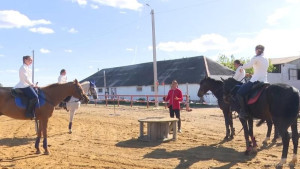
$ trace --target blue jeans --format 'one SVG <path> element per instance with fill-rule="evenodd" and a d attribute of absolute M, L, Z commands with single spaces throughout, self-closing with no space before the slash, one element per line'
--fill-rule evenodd
<path fill-rule="evenodd" d="M 30 100 L 34 99 L 38 99 L 38 96 L 36 92 L 33 87 L 29 86 L 30 87 L 23 88 L 19 88 Z"/>
<path fill-rule="evenodd" d="M 245 96 L 249 93 L 254 83 L 249 81 L 250 82 L 245 83 L 241 86 L 237 92 L 237 94 L 244 97 Z"/>

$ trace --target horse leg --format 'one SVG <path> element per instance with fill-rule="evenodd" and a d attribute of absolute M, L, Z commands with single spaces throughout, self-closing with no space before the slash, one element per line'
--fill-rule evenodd
<path fill-rule="evenodd" d="M 249 133 L 251 140 L 253 144 L 253 149 L 256 153 L 257 149 L 257 143 L 253 133 L 253 118 L 249 118 L 248 120 L 249 128 Z"/>
<path fill-rule="evenodd" d="M 287 128 L 286 128 L 281 125 L 282 126 L 278 126 L 280 134 L 282 137 L 283 148 L 282 153 L 281 161 L 277 164 L 277 166 L 281 166 L 286 163 L 288 150 L 290 138 L 289 134 L 287 130 Z"/>
<path fill-rule="evenodd" d="M 71 107 L 70 110 L 70 114 L 69 125 L 69 129 L 68 127 L 69 131 L 69 134 L 73 133 L 72 132 L 72 123 L 75 113 L 76 110 L 75 109 Z"/>
<path fill-rule="evenodd" d="M 44 137 L 43 142 L 43 147 L 45 151 L 44 153 L 45 155 L 49 155 L 50 153 L 48 150 L 47 136 L 47 132 L 48 118 L 47 118 L 42 122 L 44 122 L 43 125 L 43 139 Z"/>
<path fill-rule="evenodd" d="M 264 145 L 266 145 L 270 139 L 271 132 L 272 130 L 272 126 L 273 124 L 271 120 L 266 120 L 268 129 L 267 130 L 267 134 L 265 140 L 263 142 Z M 274 134 L 274 139 L 275 137 L 275 132 Z"/>
<path fill-rule="evenodd" d="M 229 122 L 228 115 L 228 111 L 224 110 L 223 109 L 223 113 L 225 121 L 226 133 L 226 137 L 225 135 L 224 140 L 227 140 L 228 139 L 230 135 Z"/>
<path fill-rule="evenodd" d="M 248 155 L 251 150 L 249 139 L 249 133 L 247 121 L 243 118 L 240 118 L 240 121 L 243 127 L 244 132 L 244 136 L 246 143 L 246 149 L 245 154 Z"/>
<path fill-rule="evenodd" d="M 37 135 L 36 141 L 35 142 L 36 154 L 40 154 L 41 153 L 39 147 L 40 140 L 42 131 L 42 124 L 40 123 L 42 123 L 40 119 L 39 121 L 39 125 Z"/>
<path fill-rule="evenodd" d="M 235 134 L 235 130 L 233 126 L 233 120 L 232 113 L 230 110 L 229 115 L 229 123 L 231 131 L 230 138 L 233 139 Z"/>
<path fill-rule="evenodd" d="M 297 157 L 298 141 L 299 137 L 298 133 L 297 124 L 297 120 L 291 125 L 292 135 L 292 139 L 294 148 L 293 151 L 293 157 L 291 162 L 290 163 L 291 166 L 295 166 L 295 165 L 297 162 Z"/>

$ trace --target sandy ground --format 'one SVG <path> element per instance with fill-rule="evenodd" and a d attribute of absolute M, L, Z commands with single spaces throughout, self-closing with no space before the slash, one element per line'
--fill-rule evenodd
<path fill-rule="evenodd" d="M 131 168 L 243 168 L 275 168 L 275 164 L 280 160 L 282 145 L 272 144 L 266 146 L 262 146 L 262 142 L 265 137 L 266 131 L 266 124 L 259 128 L 254 128 L 255 135 L 259 145 L 259 153 L 248 156 L 244 156 L 245 145 L 242 132 L 229 142 L 222 142 L 225 133 L 224 120 L 220 109 L 216 108 L 203 108 L 195 109 L 191 112 L 182 111 L 182 133 L 178 133 L 178 140 L 163 143 L 155 142 L 142 142 L 137 140 L 139 133 L 139 126 L 138 119 L 149 117 L 161 117 L 168 116 L 168 111 L 163 108 L 158 110 L 150 108 L 140 107 L 130 107 L 126 106 L 116 107 L 116 116 L 112 106 L 106 107 L 102 105 L 83 105 L 79 110 L 75 117 L 73 124 L 73 133 L 68 135 L 68 121 L 69 115 L 66 111 L 60 110 L 55 111 L 53 117 L 50 118 L 48 130 L 49 136 L 48 142 L 51 155 L 36 155 L 34 147 L 35 136 L 34 121 L 19 121 L 3 116 L 0 117 L 0 167 L 5 168 Z M 241 127 L 240 122 L 235 118 L 234 123 L 237 134 Z M 290 161 L 292 154 L 292 143 L 291 141 L 288 159 Z"/>

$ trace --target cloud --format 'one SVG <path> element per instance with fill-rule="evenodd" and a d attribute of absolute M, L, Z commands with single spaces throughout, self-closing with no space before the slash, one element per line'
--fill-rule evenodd
<path fill-rule="evenodd" d="M 72 53 L 73 51 L 70 49 L 65 49 L 64 52 L 68 53 Z"/>
<path fill-rule="evenodd" d="M 5 56 L 6 55 L 0 54 L 0 58 L 4 58 Z"/>
<path fill-rule="evenodd" d="M 31 28 L 28 30 L 35 33 L 46 34 L 53 34 L 54 32 L 54 30 L 50 28 L 43 27 L 40 27 L 36 28 Z"/>
<path fill-rule="evenodd" d="M 300 1 L 300 0 L 286 0 L 286 2 L 291 3 L 299 3 Z"/>
<path fill-rule="evenodd" d="M 50 53 L 50 50 L 42 48 L 40 50 L 41 53 L 45 54 Z"/>
<path fill-rule="evenodd" d="M 4 10 L 0 11 L 0 28 L 17 28 L 26 27 L 30 27 L 38 25 L 46 25 L 51 24 L 51 22 L 47 20 L 44 19 L 34 20 L 29 19 L 26 15 L 23 14 L 18 11 L 12 10 Z"/>
<path fill-rule="evenodd" d="M 130 52 L 135 50 L 131 48 L 126 48 L 126 51 L 130 51 Z"/>
<path fill-rule="evenodd" d="M 78 33 L 78 31 L 74 28 L 72 28 L 67 31 L 70 33 Z"/>
<path fill-rule="evenodd" d="M 122 11 L 120 11 L 120 14 L 126 14 L 128 12 Z"/>
<path fill-rule="evenodd" d="M 141 9 L 143 5 L 136 0 L 72 0 L 72 2 L 76 2 L 77 3 L 81 6 L 86 6 L 88 3 L 88 1 L 94 3 L 98 4 L 99 5 L 108 6 L 121 9 L 138 10 L 140 10 Z M 91 7 L 94 9 L 92 6 Z"/>
<path fill-rule="evenodd" d="M 217 34 L 205 34 L 207 35 L 203 35 L 199 38 L 193 40 L 189 42 L 171 42 L 173 41 L 168 42 L 160 43 L 157 45 L 157 49 L 160 50 L 169 52 L 176 51 L 186 51 L 201 52 L 205 52 L 209 50 L 217 50 L 224 49 L 228 48 L 229 43 L 227 39 L 227 38 Z"/>
<path fill-rule="evenodd" d="M 80 6 L 84 6 L 87 5 L 87 0 L 72 0 L 72 2 L 77 2 Z"/>
<path fill-rule="evenodd" d="M 93 9 L 98 9 L 100 7 L 98 5 L 92 4 L 89 6 Z"/>
<path fill-rule="evenodd" d="M 198 52 L 202 54 L 208 53 L 216 56 L 219 54 L 231 55 L 234 54 L 234 55 L 250 57 L 254 54 L 254 47 L 259 44 L 266 46 L 265 52 L 268 57 L 279 57 L 296 56 L 300 55 L 300 51 L 299 47 L 298 42 L 300 38 L 300 31 L 296 29 L 263 29 L 249 38 L 249 36 L 245 37 L 240 36 L 230 41 L 225 37 L 221 35 L 215 34 L 207 34 L 195 39 L 188 42 L 162 42 L 158 44 L 157 49 L 161 51 L 170 52 Z M 149 46 L 149 50 L 153 50 L 151 46 Z"/>
<path fill-rule="evenodd" d="M 5 72 L 10 73 L 17 73 L 19 71 L 17 70 L 12 69 L 9 69 L 5 70 Z"/>
<path fill-rule="evenodd" d="M 91 65 L 87 67 L 90 69 L 92 69 L 95 68 Z"/>
<path fill-rule="evenodd" d="M 278 24 L 278 20 L 282 19 L 283 18 L 290 12 L 290 8 L 284 7 L 286 8 L 280 8 L 275 11 L 272 15 L 268 16 L 267 21 L 268 24 L 270 25 L 274 25 Z"/>

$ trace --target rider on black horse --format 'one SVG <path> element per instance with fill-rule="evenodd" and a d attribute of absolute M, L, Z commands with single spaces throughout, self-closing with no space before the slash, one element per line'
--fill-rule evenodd
<path fill-rule="evenodd" d="M 245 96 L 248 94 L 252 87 L 255 81 L 263 82 L 267 82 L 267 71 L 269 66 L 269 62 L 267 58 L 265 57 L 264 56 L 264 46 L 260 45 L 257 45 L 255 49 L 256 54 L 249 62 L 245 64 L 241 67 L 241 71 L 244 69 L 248 69 L 252 67 L 253 67 L 254 71 L 254 73 L 251 78 L 249 82 L 243 84 L 237 92 L 237 96 L 241 109 L 239 113 L 239 118 L 245 119 L 248 118 L 248 113 L 246 107 L 246 103 Z"/>

